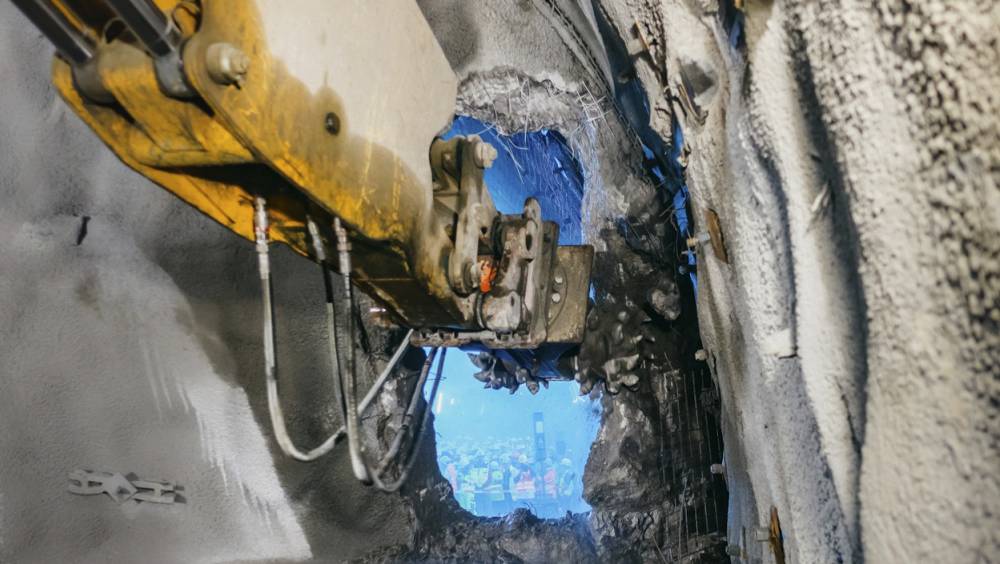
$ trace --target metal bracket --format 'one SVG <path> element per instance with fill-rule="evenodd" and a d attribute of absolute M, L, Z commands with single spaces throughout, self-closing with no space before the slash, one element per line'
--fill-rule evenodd
<path fill-rule="evenodd" d="M 78 495 L 97 495 L 106 494 L 119 504 L 131 499 L 155 503 L 171 504 L 177 502 L 176 487 L 174 483 L 158 480 L 152 480 L 136 478 L 131 480 L 121 473 L 115 473 L 82 469 L 72 470 L 68 475 L 69 481 L 68 492 Z"/>
<path fill-rule="evenodd" d="M 442 196 L 456 194 L 453 245 L 448 261 L 447 274 L 449 283 L 456 293 L 467 296 L 479 289 L 481 277 L 478 259 L 480 246 L 489 246 L 494 223 L 498 214 L 484 182 L 484 171 L 491 166 L 497 155 L 495 148 L 475 135 L 462 138 L 457 138 L 447 142 L 438 141 L 432 149 L 432 168 Z"/>

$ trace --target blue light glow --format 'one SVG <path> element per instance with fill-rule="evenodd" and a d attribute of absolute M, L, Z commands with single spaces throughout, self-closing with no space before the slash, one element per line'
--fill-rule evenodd
<path fill-rule="evenodd" d="M 532 197 L 538 199 L 544 219 L 556 221 L 560 227 L 560 244 L 582 244 L 581 213 L 584 179 L 580 164 L 560 133 L 549 130 L 519 132 L 509 136 L 500 134 L 491 126 L 472 118 L 459 116 L 454 121 L 451 129 L 441 137 L 448 139 L 457 135 L 478 135 L 497 149 L 498 157 L 491 168 L 486 170 L 485 179 L 498 211 L 508 214 L 522 213 L 525 198 Z"/>
<path fill-rule="evenodd" d="M 534 396 L 523 386 L 513 396 L 504 390 L 486 390 L 472 375 L 478 371 L 463 351 L 451 350 L 446 359 L 443 378 L 433 406 L 439 463 L 443 477 L 450 481 L 461 506 L 479 516 L 502 516 L 517 507 L 527 507 L 540 517 L 553 518 L 591 509 L 582 499 L 582 473 L 600 422 L 600 404 L 580 394 L 576 382 L 555 382 Z M 500 213 L 521 213 L 526 197 L 537 198 L 544 218 L 560 224 L 560 244 L 581 244 L 581 213 L 584 179 L 582 169 L 562 135 L 550 130 L 523 132 L 508 136 L 498 134 L 495 129 L 473 118 L 457 117 L 446 137 L 477 134 L 497 148 L 499 157 L 486 173 L 486 183 Z"/>

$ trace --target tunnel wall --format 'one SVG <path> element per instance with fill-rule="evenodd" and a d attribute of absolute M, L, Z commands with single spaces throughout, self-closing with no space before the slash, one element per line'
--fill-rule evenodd
<path fill-rule="evenodd" d="M 698 315 L 710 363 L 721 390 L 730 504 L 729 542 L 745 558 L 770 558 L 766 545 L 751 541 L 754 528 L 769 524 L 772 507 L 780 517 L 786 554 L 793 561 L 975 561 L 996 559 L 1000 551 L 996 510 L 1000 495 L 995 469 L 1000 464 L 997 373 L 997 247 L 1000 203 L 997 124 L 998 6 L 994 3 L 876 1 L 838 2 L 778 1 L 705 3 L 667 1 L 600 3 L 631 49 L 646 92 L 662 92 L 660 111 L 682 127 L 695 233 L 706 231 L 706 209 L 718 215 L 729 260 L 720 260 L 709 246 L 700 247 Z"/>
<path fill-rule="evenodd" d="M 473 520 L 450 503 L 434 464 L 433 440 L 424 441 L 423 462 L 401 497 L 377 494 L 356 484 L 342 452 L 307 466 L 281 456 L 271 438 L 264 400 L 258 286 L 253 248 L 122 166 L 64 106 L 47 83 L 52 50 L 9 4 L 3 6 L 0 40 L 6 52 L 19 54 L 2 61 L 3 76 L 17 86 L 1 92 L 3 138 L 16 139 L 3 154 L 1 226 L 9 236 L 0 242 L 3 358 L 5 449 L 16 454 L 0 462 L 3 557 L 26 561 L 81 560 L 223 561 L 265 559 L 346 559 L 368 554 L 376 560 L 447 555 L 482 561 L 503 553 L 530 562 L 572 553 L 579 562 L 611 557 L 654 558 L 670 520 L 658 517 L 654 535 L 639 516 L 668 502 L 664 492 L 642 472 L 660 459 L 621 446 L 610 434 L 599 444 L 599 461 L 584 477 L 594 492 L 625 486 L 624 502 L 597 494 L 599 518 L 579 517 L 543 523 L 522 514 L 494 521 Z M 618 260 L 629 260 L 629 273 L 653 278 L 655 270 L 630 248 L 615 222 L 646 207 L 662 211 L 641 162 L 639 144 L 619 122 L 599 68 L 587 70 L 544 6 L 529 2 L 468 3 L 420 2 L 462 82 L 456 111 L 492 123 L 502 132 L 552 128 L 564 135 L 584 168 L 583 237 L 603 253 L 598 276 L 612 281 Z M 312 265 L 277 247 L 274 255 L 283 397 L 293 433 L 303 444 L 316 444 L 336 425 L 327 378 L 320 277 Z M 184 488 L 184 503 L 172 506 L 117 504 L 105 498 L 68 495 L 67 473 L 80 467 L 175 481 Z M 659 424 L 660 413 L 648 401 L 626 391 L 620 402 L 605 401 L 605 424 L 625 429 L 629 444 L 649 439 L 648 424 Z M 602 286 L 602 294 L 614 295 L 628 279 Z"/>
<path fill-rule="evenodd" d="M 651 126 L 666 140 L 679 122 L 688 145 L 687 174 L 696 221 L 711 207 L 721 220 L 731 261 L 702 260 L 698 314 L 712 372 L 721 394 L 730 518 L 729 541 L 762 558 L 765 545 L 748 545 L 745 537 L 777 508 L 792 561 L 970 561 L 997 556 L 997 313 L 997 163 L 996 6 L 931 2 L 748 2 L 748 11 L 667 0 L 598 3 L 635 57 L 637 76 L 650 96 Z M 601 438 L 590 479 L 595 518 L 552 526 L 520 517 L 479 528 L 449 507 L 432 471 L 400 500 L 357 487 L 341 455 L 308 467 L 276 455 L 264 416 L 257 288 L 252 248 L 123 167 L 56 98 L 46 78 L 52 52 L 9 3 L 0 6 L 0 75 L 12 86 L 0 90 L 0 197 L 0 359 L 2 446 L 0 465 L 0 557 L 28 561 L 139 559 L 195 561 L 356 557 L 380 543 L 403 555 L 412 538 L 427 556 L 444 539 L 459 554 L 482 556 L 500 548 L 523 557 L 574 543 L 582 560 L 633 546 L 635 558 L 657 559 L 664 531 L 676 531 L 677 523 L 663 518 L 649 535 L 639 488 L 601 497 L 603 486 L 646 488 L 660 502 L 670 497 L 645 479 L 658 460 L 619 445 L 650 445 L 668 397 L 656 398 L 654 388 L 606 401 L 605 421 L 626 431 Z M 603 254 L 597 271 L 609 290 L 667 276 L 642 257 L 657 252 L 618 230 L 622 218 L 656 227 L 643 211 L 662 211 L 641 165 L 640 148 L 613 111 L 594 21 L 570 9 L 590 2 L 546 1 L 473 2 L 421 0 L 422 7 L 461 79 L 457 110 L 508 131 L 552 127 L 564 134 L 585 167 L 584 237 Z M 304 442 L 320 439 L 335 422 L 318 367 L 325 365 L 319 278 L 309 264 L 277 250 L 279 325 L 292 426 Z M 185 487 L 185 504 L 139 507 L 66 494 L 66 473 L 79 467 L 173 480 Z"/>
<path fill-rule="evenodd" d="M 0 427 L 0 560 L 24 562 L 204 562 L 356 557 L 381 544 L 405 542 L 410 536 L 409 520 L 398 498 L 375 494 L 355 482 L 345 456 L 334 454 L 311 465 L 291 461 L 278 452 L 271 437 L 264 400 L 259 288 L 253 247 L 123 166 L 62 102 L 48 83 L 53 51 L 9 1 L 0 5 L 0 72 L 5 86 L 0 90 L 0 198 L 0 359 Z M 330 407 L 321 279 L 311 264 L 278 247 L 274 254 L 283 394 L 293 436 L 306 445 L 320 441 L 335 423 Z M 183 487 L 184 504 L 116 503 L 106 496 L 77 496 L 67 493 L 67 473 L 80 467 L 172 481 Z"/>

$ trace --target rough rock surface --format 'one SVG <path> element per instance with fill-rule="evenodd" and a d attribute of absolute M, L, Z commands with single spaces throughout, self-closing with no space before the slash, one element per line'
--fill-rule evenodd
<path fill-rule="evenodd" d="M 607 66 L 603 53 L 586 52 L 585 46 L 599 43 L 591 15 L 572 2 L 516 2 L 470 3 L 424 0 L 420 3 L 460 78 L 458 110 L 506 131 L 546 127 L 561 131 L 578 155 L 585 174 L 584 239 L 597 247 L 594 276 L 597 303 L 588 320 L 590 327 L 578 376 L 585 392 L 591 389 L 598 371 L 607 382 L 602 424 L 584 475 L 585 499 L 594 507 L 586 530 L 573 526 L 583 547 L 592 547 L 600 561 L 649 561 L 701 554 L 718 556 L 723 543 L 709 533 L 724 530 L 725 494 L 721 482 L 708 475 L 709 464 L 722 459 L 714 416 L 704 412 L 698 392 L 715 390 L 703 367 L 691 363 L 698 341 L 689 284 L 687 288 L 687 316 L 681 312 L 682 296 L 676 267 L 677 241 L 669 220 L 668 192 L 653 186 L 652 178 L 642 166 L 639 138 L 621 116 L 601 69 Z M 477 22 L 477 32 L 471 39 L 459 21 L 438 15 L 453 10 Z M 481 529 L 462 523 L 488 537 L 496 524 L 483 521 Z M 569 20 L 587 25 L 569 32 L 560 26 Z M 678 411 L 681 396 L 688 401 L 685 411 Z M 697 428 L 681 421 L 698 417 Z M 683 508 L 698 504 L 697 515 L 692 508 L 688 517 Z M 684 442 L 685 454 L 671 450 Z M 514 47 L 526 39 L 531 49 Z M 695 382 L 696 371 L 703 370 L 706 376 Z M 452 553 L 429 553 L 443 558 Z M 567 527 L 581 518 L 562 523 Z"/>
<path fill-rule="evenodd" d="M 1000 8 L 994 3 L 898 2 L 850 5 L 840 11 L 804 4 L 793 11 L 795 35 L 811 68 L 823 126 L 836 151 L 835 158 L 857 238 L 861 286 L 866 307 L 867 392 L 859 490 L 861 538 L 866 559 L 876 561 L 888 559 L 973 561 L 1000 557 L 1000 528 L 996 509 L 1000 504 L 1000 424 L 1000 140 L 1000 78 L 995 71 L 1000 61 Z M 862 37 L 875 47 L 865 55 L 847 47 Z M 846 67 L 854 72 L 849 83 L 835 70 Z"/>
<path fill-rule="evenodd" d="M 601 2 L 622 37 L 643 37 L 636 70 L 647 92 L 664 92 L 683 131 L 695 220 L 708 208 L 718 213 L 726 239 L 729 263 L 706 256 L 699 268 L 699 320 L 722 396 L 726 445 L 726 473 L 731 495 L 729 540 L 748 558 L 765 557 L 745 533 L 766 522 L 772 505 L 782 518 L 786 554 L 794 561 L 976 561 L 997 559 L 1000 489 L 994 469 L 1000 466 L 997 303 L 998 180 L 998 6 L 989 2 L 747 2 L 743 14 L 726 4 L 663 1 L 659 2 Z"/>
<path fill-rule="evenodd" d="M 281 457 L 271 440 L 264 399 L 258 289 L 252 248 L 126 169 L 71 115 L 45 83 L 50 50 L 7 4 L 3 38 L 10 52 L 25 53 L 6 62 L 19 87 L 4 91 L 6 136 L 21 141 L 5 155 L 4 192 L 11 203 L 0 214 L 11 235 L 0 248 L 7 272 L 0 287 L 11 306 L 3 323 L 9 409 L 4 410 L 9 447 L 21 453 L 0 467 L 4 477 L 3 506 L 3 555 L 20 560 L 125 560 L 348 559 L 391 544 L 371 558 L 550 561 L 566 554 L 579 561 L 656 558 L 657 550 L 671 550 L 663 538 L 667 516 L 651 527 L 639 515 L 664 509 L 681 489 L 660 490 L 661 449 L 644 448 L 662 434 L 659 400 L 640 401 L 624 388 L 651 390 L 652 370 L 628 360 L 621 366 L 621 400 L 607 420 L 617 431 L 605 435 L 586 479 L 597 513 L 545 523 L 520 512 L 506 519 L 479 520 L 459 510 L 435 468 L 433 440 L 426 440 L 417 471 L 400 496 L 378 494 L 355 483 L 342 452 L 307 465 Z M 611 346 L 628 351 L 616 357 L 606 345 L 598 366 L 643 354 L 652 341 L 624 343 L 626 328 L 667 343 L 663 333 L 676 309 L 677 287 L 661 274 L 671 263 L 648 249 L 649 237 L 634 238 L 631 229 L 662 230 L 644 211 L 664 211 L 640 164 L 636 141 L 618 120 L 605 88 L 536 3 L 515 2 L 445 6 L 447 18 L 435 20 L 433 2 L 422 3 L 432 24 L 456 26 L 453 14 L 467 12 L 481 38 L 461 26 L 439 35 L 463 80 L 458 109 L 507 129 L 554 127 L 565 133 L 585 162 L 587 176 L 586 233 L 602 252 L 603 291 L 620 297 L 600 305 Z M 293 434 L 302 444 L 314 444 L 338 424 L 324 367 L 327 363 L 318 271 L 287 253 L 276 249 L 275 264 L 283 398 Z M 175 480 L 185 487 L 188 504 L 162 511 L 143 506 L 122 509 L 104 500 L 71 498 L 64 492 L 66 472 L 77 467 L 130 471 Z M 389 351 L 392 334 L 367 325 L 359 344 L 371 358 L 361 379 L 372 378 Z M 380 438 L 395 425 L 389 415 L 412 386 L 413 358 L 381 404 Z M 653 280 L 663 295 L 654 308 L 645 293 Z M 658 316 L 659 330 L 644 330 L 648 310 Z M 616 290 L 637 281 L 634 297 Z M 62 155 L 57 166 L 46 166 L 48 155 Z"/>
<path fill-rule="evenodd" d="M 990 561 L 1000 558 L 1000 424 L 1000 59 L 1000 8 L 994 3 L 894 0 L 830 2 L 749 0 L 743 13 L 727 2 L 664 0 L 507 0 L 503 1 L 419 0 L 461 81 L 457 110 L 508 131 L 554 127 L 569 139 L 586 171 L 585 238 L 600 251 L 595 272 L 598 296 L 580 380 L 593 384 L 595 371 L 607 377 L 603 424 L 584 477 L 592 514 L 542 522 L 520 512 L 503 519 L 477 519 L 458 509 L 436 467 L 430 429 L 414 477 L 398 497 L 357 486 L 342 452 L 307 466 L 280 457 L 271 439 L 264 402 L 258 300 L 252 248 L 123 167 L 57 99 L 46 82 L 51 51 L 9 3 L 0 5 L 0 43 L 5 53 L 0 73 L 14 87 L 2 89 L 0 207 L 0 342 L 4 460 L 0 462 L 0 560 L 32 561 L 338 559 L 457 561 L 719 561 L 724 531 L 742 560 L 770 558 L 752 534 L 777 509 L 789 561 Z M 312 445 L 338 424 L 327 382 L 320 279 L 307 262 L 277 251 L 279 332 L 289 424 L 299 441 Z M 690 283 L 675 272 L 680 243 L 665 224 L 670 204 L 644 169 L 640 140 L 655 149 L 654 161 L 673 151 L 684 157 L 696 232 L 707 208 L 719 214 L 729 262 L 699 250 L 697 318 L 708 361 L 700 364 Z M 66 495 L 66 473 L 82 466 L 171 479 L 185 486 L 187 503 L 165 509 Z M 377 427 L 383 441 L 420 360 L 412 356 L 382 402 Z M 394 333 L 371 326 L 360 343 L 371 357 L 363 378 L 371 378 L 388 353 Z M 723 458 L 715 420 L 722 417 L 726 489 L 707 467 Z M 648 104 L 638 104 L 625 85 L 640 85 Z"/>

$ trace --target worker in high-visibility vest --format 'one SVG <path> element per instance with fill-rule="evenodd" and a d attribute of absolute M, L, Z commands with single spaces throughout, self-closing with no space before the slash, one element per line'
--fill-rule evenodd
<path fill-rule="evenodd" d="M 571 511 L 578 497 L 577 490 L 577 473 L 573 470 L 571 461 L 567 458 L 563 458 L 560 462 L 558 472 L 558 495 L 560 511 Z"/>

